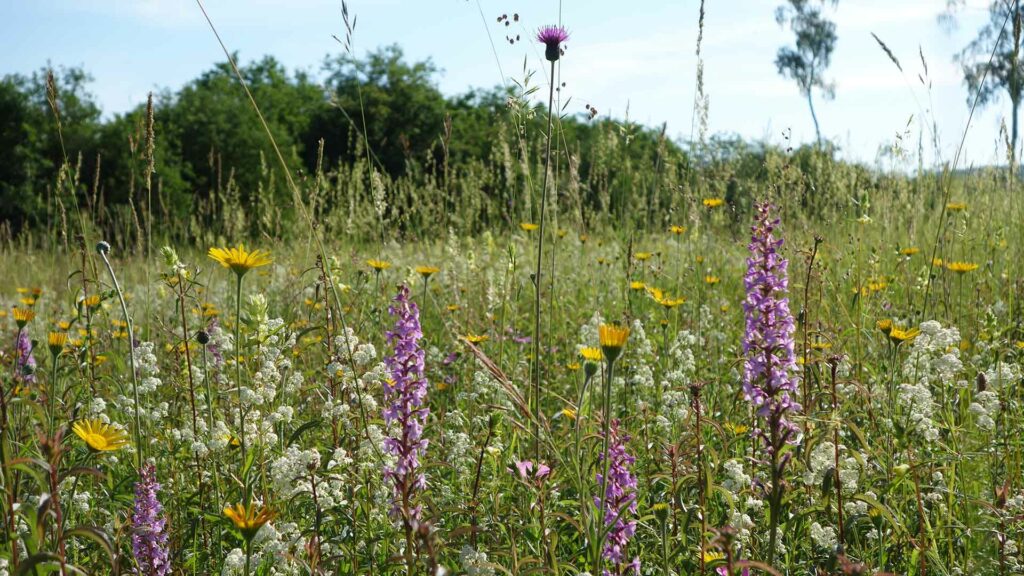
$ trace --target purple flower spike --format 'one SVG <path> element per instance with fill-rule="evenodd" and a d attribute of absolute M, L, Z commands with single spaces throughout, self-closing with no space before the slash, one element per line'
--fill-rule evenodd
<path fill-rule="evenodd" d="M 388 343 L 394 347 L 394 353 L 384 360 L 390 372 L 390 380 L 384 383 L 385 406 L 382 417 L 393 435 L 385 440 L 385 449 L 396 458 L 394 465 L 385 468 L 384 475 L 392 480 L 394 487 L 391 514 L 413 526 L 418 525 L 422 508 L 413 505 L 415 494 L 426 487 L 425 477 L 420 470 L 420 457 L 425 454 L 428 442 L 421 437 L 429 412 L 426 406 L 427 381 L 424 375 L 424 352 L 418 343 L 422 336 L 417 305 L 409 300 L 409 289 L 402 285 L 388 312 L 396 319 L 394 329 L 386 334 Z"/>
<path fill-rule="evenodd" d="M 608 461 L 608 480 L 606 484 L 604 502 L 605 514 L 604 523 L 609 527 L 603 552 L 603 556 L 613 569 L 603 571 L 603 576 L 619 576 L 631 571 L 635 574 L 640 575 L 640 562 L 638 557 L 629 562 L 625 560 L 627 546 L 636 530 L 637 523 L 634 518 L 637 510 L 637 481 L 630 469 L 636 458 L 627 453 L 625 445 L 631 438 L 627 435 L 621 435 L 619 428 L 619 420 L 610 422 L 608 452 L 601 456 L 601 463 Z M 598 473 L 595 478 L 599 486 L 603 484 L 602 473 Z M 600 496 L 594 496 L 595 506 L 601 507 Z"/>
<path fill-rule="evenodd" d="M 34 357 L 32 344 L 27 332 L 25 329 L 19 331 L 16 343 L 16 368 L 15 379 L 30 384 L 35 382 L 35 377 L 34 373 L 37 365 Z"/>
<path fill-rule="evenodd" d="M 756 430 L 770 454 L 780 449 L 798 430 L 787 418 L 787 414 L 801 409 L 795 398 L 797 391 L 796 365 L 794 351 L 794 323 L 788 300 L 788 261 L 777 252 L 784 240 L 775 238 L 774 231 L 780 221 L 772 216 L 772 205 L 765 201 L 757 205 L 747 263 L 748 269 L 744 279 L 746 295 L 743 305 L 746 321 L 743 349 L 745 356 L 743 388 L 745 398 L 750 402 L 758 417 L 766 421 L 768 430 Z"/>
<path fill-rule="evenodd" d="M 548 61 L 554 62 L 558 60 L 562 53 L 562 49 L 561 45 L 569 39 L 569 32 L 562 26 L 547 25 L 539 29 L 537 35 L 537 40 L 546 46 L 545 56 Z"/>
<path fill-rule="evenodd" d="M 161 486 L 156 480 L 155 468 L 151 463 L 142 468 L 140 480 L 135 484 L 134 512 L 132 516 L 133 532 L 131 537 L 134 556 L 138 567 L 134 573 L 149 576 L 165 576 L 170 574 L 171 567 L 168 555 L 168 535 L 166 529 L 166 518 L 157 494 Z"/>

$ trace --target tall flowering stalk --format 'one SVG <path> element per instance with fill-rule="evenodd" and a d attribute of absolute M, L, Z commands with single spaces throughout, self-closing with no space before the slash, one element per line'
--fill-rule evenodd
<path fill-rule="evenodd" d="M 163 507 L 158 498 L 157 493 L 162 486 L 157 482 L 155 469 L 152 464 L 147 464 L 141 471 L 140 479 L 135 485 L 134 511 L 132 516 L 133 532 L 131 537 L 133 552 L 137 566 L 134 573 L 149 576 L 166 576 L 172 571 L 168 553 L 168 535 L 166 531 L 166 518 Z"/>
<path fill-rule="evenodd" d="M 534 310 L 533 365 L 534 364 L 532 399 L 533 407 L 533 428 L 535 456 L 540 459 L 540 385 L 542 377 L 541 360 L 541 280 L 545 226 L 545 211 L 547 202 L 553 132 L 553 105 L 555 85 L 555 68 L 562 52 L 562 46 L 569 38 L 568 30 L 560 26 L 546 26 L 537 31 L 537 41 L 545 45 L 545 57 L 550 63 L 548 114 L 545 160 L 542 187 L 536 266 L 534 276 L 535 289 Z"/>
<path fill-rule="evenodd" d="M 798 389 L 794 348 L 794 323 L 788 300 L 788 261 L 777 253 L 784 241 L 773 234 L 780 221 L 772 216 L 773 207 L 768 201 L 757 204 L 746 274 L 744 280 L 746 295 L 743 305 L 746 321 L 743 349 L 745 355 L 743 389 L 745 398 L 750 402 L 760 422 L 754 433 L 760 440 L 770 459 L 770 476 L 771 480 L 768 564 L 773 564 L 783 491 L 782 476 L 790 455 L 782 454 L 784 446 L 794 439 L 797 428 L 786 415 L 801 408 L 794 398 Z"/>
<path fill-rule="evenodd" d="M 33 347 L 29 336 L 26 330 L 20 329 L 17 336 L 16 345 L 16 361 L 15 380 L 30 384 L 35 382 L 35 370 L 37 365 L 33 352 Z"/>
<path fill-rule="evenodd" d="M 418 343 L 422 336 L 418 306 L 409 299 L 409 289 L 402 285 L 389 308 L 389 314 L 395 318 L 395 327 L 387 333 L 388 343 L 394 347 L 394 353 L 385 360 L 391 379 L 383 384 L 386 407 L 383 411 L 383 419 L 393 435 L 385 440 L 385 449 L 396 458 L 395 463 L 386 467 L 383 474 L 393 482 L 392 517 L 401 520 L 406 533 L 406 545 L 405 556 L 408 575 L 414 572 L 414 535 L 421 517 L 421 507 L 414 502 L 417 492 L 425 488 L 426 482 L 420 467 L 420 457 L 425 454 L 428 441 L 421 436 L 430 410 L 426 406 L 427 381 L 424 376 L 424 352 Z"/>
<path fill-rule="evenodd" d="M 600 459 L 605 463 L 606 476 L 599 472 L 596 476 L 597 483 L 604 486 L 603 498 L 595 498 L 595 505 L 604 510 L 603 523 L 607 531 L 601 556 L 608 564 L 611 569 L 604 569 L 602 573 L 605 576 L 626 574 L 631 568 L 637 576 L 640 572 L 640 562 L 637 556 L 631 561 L 626 561 L 626 549 L 630 540 L 635 533 L 637 523 L 634 517 L 637 510 L 636 493 L 637 481 L 630 469 L 636 459 L 626 451 L 625 445 L 631 438 L 619 431 L 619 420 L 615 419 L 611 424 L 606 439 L 610 445 Z"/>

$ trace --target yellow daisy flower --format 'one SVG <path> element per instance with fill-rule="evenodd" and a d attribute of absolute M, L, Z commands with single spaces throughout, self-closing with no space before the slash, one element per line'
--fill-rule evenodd
<path fill-rule="evenodd" d="M 391 267 L 391 263 L 387 261 L 376 259 L 367 259 L 366 264 L 376 271 L 380 272 L 387 269 Z"/>
<path fill-rule="evenodd" d="M 13 316 L 19 328 L 24 328 L 24 326 L 35 318 L 35 313 L 33 310 L 24 308 L 13 308 Z"/>
<path fill-rule="evenodd" d="M 266 524 L 275 518 L 275 513 L 264 507 L 256 508 L 255 504 L 250 503 L 247 507 L 241 503 L 233 505 L 224 508 L 223 512 L 226 517 L 231 520 L 234 525 L 242 534 L 246 540 L 251 540 L 260 529 Z"/>
<path fill-rule="evenodd" d="M 618 356 L 624 347 L 629 335 L 630 331 L 628 327 L 606 324 L 599 325 L 599 339 L 602 350 L 605 356 L 610 361 L 614 361 Z"/>
<path fill-rule="evenodd" d="M 73 432 L 83 440 L 91 450 L 98 452 L 119 450 L 129 444 L 126 433 L 122 430 L 96 419 L 82 420 L 75 423 L 72 428 Z"/>
<path fill-rule="evenodd" d="M 704 198 L 702 201 L 703 206 L 707 208 L 712 209 L 724 205 L 725 201 L 721 198 Z"/>
<path fill-rule="evenodd" d="M 431 266 L 418 266 L 414 268 L 416 272 L 425 278 L 428 278 L 434 274 L 438 273 L 440 270 L 439 268 Z"/>
<path fill-rule="evenodd" d="M 525 222 L 521 222 L 519 225 L 520 229 L 526 232 L 531 232 L 536 230 L 539 228 L 539 224 Z"/>
<path fill-rule="evenodd" d="M 272 262 L 269 252 L 264 251 L 257 249 L 250 251 L 246 250 L 243 244 L 239 244 L 236 248 L 210 248 L 208 254 L 210 258 L 220 263 L 223 267 L 228 268 L 235 272 L 238 276 L 242 276 L 250 270 L 256 268 L 268 265 Z"/>
<path fill-rule="evenodd" d="M 979 265 L 977 264 L 966 262 L 957 261 L 955 262 L 950 262 L 946 264 L 946 268 L 951 271 L 960 274 L 971 272 L 978 269 Z"/>

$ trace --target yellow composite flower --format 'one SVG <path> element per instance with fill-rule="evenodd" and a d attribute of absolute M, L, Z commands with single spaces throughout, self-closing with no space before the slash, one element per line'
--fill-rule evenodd
<path fill-rule="evenodd" d="M 473 344 L 478 344 L 487 341 L 490 337 L 486 335 L 478 335 L 470 333 L 462 337 L 466 341 Z"/>
<path fill-rule="evenodd" d="M 229 268 L 239 276 L 243 276 L 247 272 L 252 269 L 268 265 L 272 262 L 269 252 L 256 249 L 249 251 L 240 243 L 236 248 L 210 248 L 208 254 L 210 258 L 218 262 L 225 268 Z"/>
<path fill-rule="evenodd" d="M 590 237 L 586 234 L 580 234 L 579 236 L 579 240 L 582 244 L 586 244 Z"/>
<path fill-rule="evenodd" d="M 625 345 L 629 335 L 630 331 L 628 327 L 608 324 L 601 324 L 599 327 L 599 341 L 604 354 L 610 361 L 614 361 Z"/>
<path fill-rule="evenodd" d="M 967 209 L 967 203 L 963 202 L 950 202 L 946 204 L 946 210 L 953 212 L 958 212 L 963 211 Z"/>
<path fill-rule="evenodd" d="M 22 298 L 18 301 L 23 305 L 26 306 L 31 307 L 35 305 L 37 300 L 33 297 L 24 297 L 26 298 Z"/>
<path fill-rule="evenodd" d="M 266 524 L 275 518 L 275 513 L 265 507 L 261 507 L 257 509 L 256 505 L 251 503 L 247 506 L 241 503 L 232 506 L 224 507 L 223 513 L 243 535 L 247 540 L 251 540 L 260 529 Z"/>
<path fill-rule="evenodd" d="M 637 252 L 633 254 L 637 260 L 642 262 L 647 260 L 651 258 L 652 254 L 649 252 Z"/>
<path fill-rule="evenodd" d="M 580 356 L 585 360 L 591 362 L 600 362 L 603 358 L 603 354 L 600 348 L 592 347 L 584 347 L 579 350 Z"/>
<path fill-rule="evenodd" d="M 670 233 L 678 235 L 685 233 L 686 229 L 684 226 L 676 225 L 672 225 L 669 229 Z"/>
<path fill-rule="evenodd" d="M 450 304 L 446 306 L 446 309 L 450 312 L 454 312 L 460 310 L 460 306 L 456 304 Z"/>
<path fill-rule="evenodd" d="M 679 306 L 685 303 L 686 299 L 682 297 L 676 298 L 672 298 L 666 295 L 661 295 L 663 296 L 655 298 L 655 301 L 662 306 L 669 309 Z"/>
<path fill-rule="evenodd" d="M 707 208 L 712 209 L 724 205 L 725 201 L 721 198 L 704 198 L 702 201 L 703 206 Z"/>
<path fill-rule="evenodd" d="M 943 266 L 943 260 L 940 258 L 938 258 L 937 257 L 932 259 L 932 265 L 936 267 L 940 267 Z"/>
<path fill-rule="evenodd" d="M 647 287 L 645 283 L 641 281 L 631 281 L 630 284 L 630 289 L 638 291 L 641 290 L 645 290 Z"/>
<path fill-rule="evenodd" d="M 946 268 L 951 271 L 960 274 L 971 272 L 978 269 L 979 265 L 974 263 L 957 261 L 953 262 L 946 263 Z"/>
<path fill-rule="evenodd" d="M 720 561 L 725 559 L 725 554 L 719 551 L 705 550 L 703 553 L 703 560 L 705 564 L 709 564 L 713 562 Z"/>
<path fill-rule="evenodd" d="M 34 319 L 36 314 L 33 310 L 25 308 L 19 308 L 15 307 L 13 310 L 13 316 L 19 328 L 23 328 L 28 323 Z"/>
<path fill-rule="evenodd" d="M 387 261 L 376 259 L 368 259 L 365 263 L 373 269 L 378 272 L 385 270 L 391 267 L 391 263 Z"/>
<path fill-rule="evenodd" d="M 49 349 L 54 355 L 58 355 L 63 350 L 67 343 L 68 337 L 65 332 L 49 332 L 47 340 Z"/>
<path fill-rule="evenodd" d="M 916 247 L 907 247 L 900 250 L 898 254 L 905 256 L 912 256 L 918 254 L 920 251 L 920 249 Z"/>
<path fill-rule="evenodd" d="M 571 371 L 574 372 L 579 370 L 580 366 L 581 365 L 577 362 L 571 362 L 566 365 L 566 368 Z"/>
<path fill-rule="evenodd" d="M 876 327 L 885 334 L 887 335 L 891 332 L 893 328 L 893 324 L 892 320 L 886 319 L 876 321 Z"/>
<path fill-rule="evenodd" d="M 831 348 L 832 344 L 828 342 L 824 341 L 817 341 L 809 343 L 812 350 L 822 351 Z"/>
<path fill-rule="evenodd" d="M 526 222 L 521 222 L 519 225 L 520 229 L 527 232 L 531 232 L 536 230 L 540 227 L 538 224 Z"/>
<path fill-rule="evenodd" d="M 562 408 L 561 414 L 566 417 L 572 420 L 576 419 L 577 414 L 576 410 L 570 407 Z"/>
<path fill-rule="evenodd" d="M 431 266 L 418 266 L 414 268 L 416 272 L 425 278 L 428 278 L 432 275 L 439 272 L 440 270 L 439 268 Z"/>
<path fill-rule="evenodd" d="M 24 294 L 28 294 L 30 291 L 30 289 L 25 287 L 17 287 L 16 289 L 16 293 L 24 295 Z"/>
<path fill-rule="evenodd" d="M 898 346 L 899 345 L 912 340 L 921 333 L 918 328 L 903 329 L 894 326 L 888 334 L 888 336 L 892 342 Z"/>
<path fill-rule="evenodd" d="M 74 433 L 86 443 L 91 450 L 98 452 L 119 450 L 129 444 L 126 433 L 122 430 L 96 419 L 77 421 L 72 428 Z"/>
<path fill-rule="evenodd" d="M 750 428 L 746 425 L 734 423 L 726 423 L 725 428 L 729 430 L 734 434 L 739 435 L 746 433 Z"/>
<path fill-rule="evenodd" d="M 719 283 L 720 282 L 720 278 L 716 276 L 712 275 L 706 275 L 704 278 L 704 282 L 709 285 L 714 285 Z"/>

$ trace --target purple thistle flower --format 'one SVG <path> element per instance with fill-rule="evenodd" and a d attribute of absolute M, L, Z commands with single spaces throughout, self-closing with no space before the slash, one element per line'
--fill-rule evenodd
<path fill-rule="evenodd" d="M 774 231 L 780 220 L 772 218 L 772 205 L 766 201 L 756 206 L 755 224 L 752 228 L 752 240 L 748 247 L 751 254 L 747 261 L 748 268 L 744 280 L 746 295 L 743 305 L 746 321 L 743 349 L 745 356 L 743 388 L 745 398 L 751 403 L 758 417 L 767 421 L 768 430 L 756 430 L 756 434 L 761 437 L 770 453 L 780 449 L 796 431 L 796 426 L 787 420 L 787 413 L 801 408 L 794 398 L 797 390 L 796 365 L 794 351 L 794 323 L 788 300 L 788 261 L 777 253 L 784 240 L 775 238 Z"/>
<path fill-rule="evenodd" d="M 148 464 L 141 470 L 140 479 L 135 485 L 134 511 L 132 516 L 133 532 L 131 537 L 134 557 L 138 566 L 134 573 L 149 576 L 165 576 L 170 573 L 171 567 L 168 555 L 168 535 L 166 531 L 166 519 L 163 508 L 157 496 L 161 486 L 156 480 L 155 468 L 152 464 Z"/>
<path fill-rule="evenodd" d="M 25 329 L 19 331 L 16 342 L 16 364 L 17 368 L 15 378 L 24 382 L 30 384 L 35 382 L 35 377 L 36 361 L 34 357 L 32 343 Z"/>
<path fill-rule="evenodd" d="M 629 541 L 635 533 L 637 522 L 632 518 L 637 512 L 636 492 L 637 481 L 630 471 L 631 465 L 635 462 L 635 458 L 626 452 L 625 444 L 631 439 L 628 435 L 621 435 L 619 429 L 619 419 L 612 421 L 609 430 L 609 445 L 607 453 L 601 456 L 601 463 L 607 459 L 608 480 L 605 486 L 604 508 L 605 512 L 604 522 L 606 526 L 610 526 L 603 551 L 603 558 L 610 563 L 614 571 L 603 570 L 604 576 L 625 574 L 631 568 L 635 574 L 640 574 L 640 562 L 638 557 L 625 564 L 625 551 Z M 601 498 L 595 495 L 594 502 L 599 509 L 602 505 Z M 601 472 L 596 475 L 598 485 L 604 484 Z"/>
<path fill-rule="evenodd" d="M 539 28 L 537 35 L 537 40 L 546 45 L 545 56 L 548 61 L 554 62 L 558 60 L 562 53 L 561 45 L 569 39 L 569 33 L 564 27 L 560 26 L 549 25 Z"/>
<path fill-rule="evenodd" d="M 382 417 L 395 436 L 385 439 L 384 448 L 397 459 L 393 465 L 385 467 L 384 475 L 395 483 L 391 513 L 395 517 L 401 518 L 413 526 L 419 521 L 421 506 L 412 507 L 412 500 L 416 492 L 426 487 L 425 477 L 420 470 L 419 458 L 426 452 L 428 441 L 422 438 L 422 432 L 430 410 L 425 405 L 428 386 L 424 373 L 424 352 L 417 343 L 422 337 L 417 304 L 409 300 L 409 289 L 401 285 L 388 313 L 396 319 L 394 329 L 386 334 L 388 343 L 394 347 L 394 353 L 385 360 L 391 376 L 390 380 L 384 383 L 385 406 Z"/>

